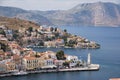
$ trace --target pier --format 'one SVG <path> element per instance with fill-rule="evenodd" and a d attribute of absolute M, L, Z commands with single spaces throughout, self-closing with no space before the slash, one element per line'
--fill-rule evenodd
<path fill-rule="evenodd" d="M 30 74 L 39 73 L 45 73 L 58 72 L 68 72 L 81 71 L 98 71 L 100 67 L 100 65 L 98 64 L 91 64 L 91 56 L 89 52 L 88 57 L 87 63 L 85 63 L 81 66 L 77 67 L 74 66 L 73 68 L 72 66 L 59 68 L 60 67 L 52 68 L 43 68 L 42 70 L 42 68 L 38 70 L 37 69 L 35 70 L 24 70 L 24 69 L 20 71 L 19 70 L 11 72 L 12 73 L 2 73 L 1 72 L 0 77 L 11 76 L 18 76 Z"/>
<path fill-rule="evenodd" d="M 15 72 L 7 74 L 0 74 L 0 77 L 13 76 L 18 76 L 31 74 L 38 73 L 46 73 L 59 72 L 68 72 L 81 71 L 98 71 L 100 67 L 99 64 L 90 64 L 89 66 L 83 67 L 72 68 L 58 69 L 59 70 L 55 69 L 44 70 L 32 71 L 27 71 L 22 73 L 18 72 Z"/>

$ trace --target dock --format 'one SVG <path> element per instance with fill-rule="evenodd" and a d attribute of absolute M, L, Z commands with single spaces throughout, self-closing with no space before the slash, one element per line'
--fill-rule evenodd
<path fill-rule="evenodd" d="M 58 71 L 62 72 L 73 71 L 95 71 L 99 70 L 99 65 L 97 64 L 91 64 L 90 66 L 81 68 L 75 68 L 65 69 L 61 69 Z"/>
<path fill-rule="evenodd" d="M 12 76 L 18 76 L 31 74 L 40 73 L 46 73 L 59 72 L 69 72 L 82 71 L 98 71 L 100 67 L 99 64 L 90 64 L 89 66 L 83 67 L 72 68 L 58 69 L 54 69 L 44 70 L 32 71 L 28 71 L 24 72 L 27 74 L 21 74 L 23 73 L 19 74 L 18 73 L 20 72 L 13 73 L 15 72 L 12 73 L 6 74 L 0 74 L 0 77 Z M 18 75 L 17 75 L 17 74 L 18 74 Z"/>
<path fill-rule="evenodd" d="M 69 72 L 82 71 L 98 71 L 99 69 L 99 65 L 97 64 L 93 64 L 95 65 L 91 65 L 91 67 L 85 67 L 71 68 L 60 69 L 56 70 L 57 69 L 51 70 L 44 70 L 36 71 L 32 71 L 28 72 L 28 74 L 37 73 L 45 73 L 58 72 Z M 94 67 L 93 68 L 93 66 L 94 66 Z"/>

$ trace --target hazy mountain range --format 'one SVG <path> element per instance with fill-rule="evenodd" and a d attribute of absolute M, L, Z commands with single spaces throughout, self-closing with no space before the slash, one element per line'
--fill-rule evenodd
<path fill-rule="evenodd" d="M 71 9 L 67 10 L 59 10 L 43 11 L 27 10 L 20 9 L 18 8 L 10 7 L 6 7 L 0 6 L 0 16 L 13 17 L 17 17 L 19 18 L 28 20 L 36 22 L 42 25 L 51 25 L 64 26 L 62 25 L 67 26 L 104 26 L 115 27 L 119 27 L 120 25 L 120 5 L 118 4 L 112 3 L 108 3 L 98 2 L 96 3 L 90 3 L 80 4 L 76 6 Z"/>

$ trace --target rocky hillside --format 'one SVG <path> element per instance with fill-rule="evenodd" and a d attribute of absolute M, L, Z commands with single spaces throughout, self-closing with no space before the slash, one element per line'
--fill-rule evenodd
<path fill-rule="evenodd" d="M 56 25 L 66 25 L 81 26 L 111 26 L 115 27 L 120 26 L 120 5 L 119 5 L 112 3 L 106 3 L 98 2 L 96 3 L 92 3 L 80 4 L 71 9 L 70 9 L 66 11 L 52 11 L 42 12 L 44 13 L 40 12 L 38 12 L 42 15 L 50 20 L 51 20 L 52 23 Z"/>
<path fill-rule="evenodd" d="M 0 7 L 0 14 L 1 16 L 14 17 L 19 17 L 23 19 L 31 20 L 36 22 L 42 24 L 42 25 L 46 23 L 50 25 L 52 24 L 60 26 L 64 25 L 75 26 L 100 26 L 119 27 L 120 25 L 120 6 L 119 4 L 109 3 L 98 2 L 96 3 L 90 3 L 80 4 L 76 6 L 71 9 L 67 10 L 51 11 L 29 11 L 23 10 L 19 11 L 21 10 L 16 8 L 13 10 L 12 9 L 14 8 L 9 7 L 9 10 L 4 10 L 7 8 L 5 7 Z M 9 14 L 10 13 L 12 14 Z"/>
<path fill-rule="evenodd" d="M 46 18 L 40 15 L 41 14 L 36 14 L 29 11 L 18 8 L 12 7 L 6 7 L 0 6 L 0 16 L 11 17 L 9 18 L 17 17 L 18 18 L 27 20 L 37 22 L 38 24 L 47 25 L 51 25 L 50 21 Z"/>
<path fill-rule="evenodd" d="M 10 29 L 17 30 L 21 28 L 26 28 L 26 29 L 30 27 L 37 28 L 39 27 L 39 25 L 33 22 L 19 19 L 17 18 L 10 18 L 4 17 L 0 17 L 0 26 L 5 25 L 6 27 Z"/>

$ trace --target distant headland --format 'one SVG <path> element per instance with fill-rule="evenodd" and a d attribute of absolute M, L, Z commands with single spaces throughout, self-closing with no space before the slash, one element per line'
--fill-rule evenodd
<path fill-rule="evenodd" d="M 58 10 L 44 11 L 28 10 L 24 10 L 19 8 L 11 7 L 0 6 L 0 16 L 12 17 L 16 17 L 22 19 L 33 21 L 39 24 L 44 25 L 49 25 L 66 26 L 94 26 L 101 27 L 99 26 L 114 27 L 120 27 L 120 5 L 115 3 L 107 2 L 97 2 L 93 3 L 86 3 L 80 4 L 68 10 Z"/>

